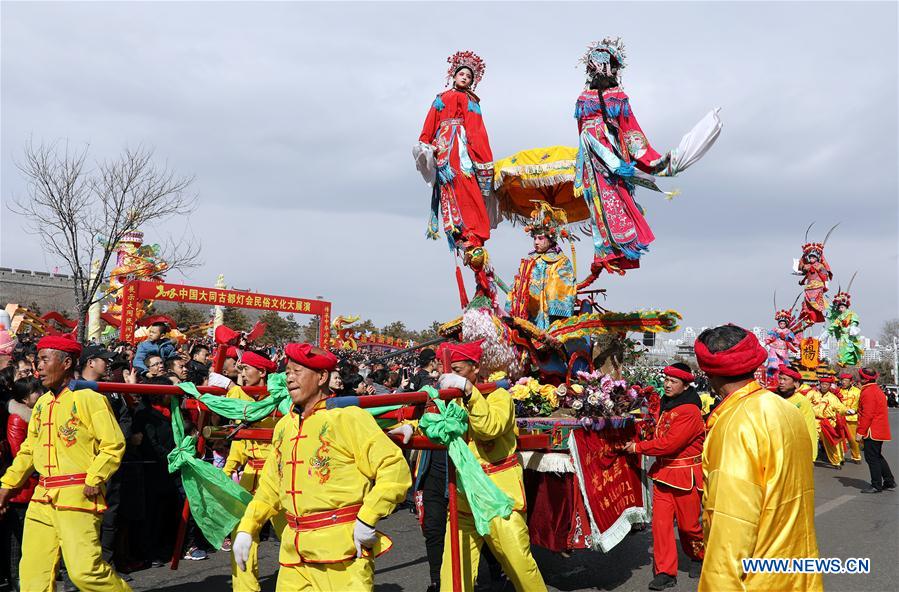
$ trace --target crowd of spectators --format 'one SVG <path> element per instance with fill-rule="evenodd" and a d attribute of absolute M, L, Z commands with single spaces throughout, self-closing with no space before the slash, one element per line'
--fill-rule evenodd
<path fill-rule="evenodd" d="M 179 474 L 169 474 L 167 456 L 174 447 L 170 405 L 172 396 L 133 395 L 125 393 L 106 393 L 127 443 L 123 464 L 107 485 L 107 504 L 101 532 L 103 555 L 121 574 L 166 564 L 175 553 L 176 533 L 185 497 Z M 200 386 L 208 383 L 215 347 L 211 339 L 192 339 L 178 343 L 167 338 L 167 327 L 161 324 L 149 328 L 148 338 L 135 346 L 121 342 L 87 344 L 80 358 L 78 377 L 83 380 L 171 385 L 189 381 Z M 339 395 L 365 395 L 419 390 L 423 385 L 436 383 L 440 367 L 433 350 L 426 349 L 382 359 L 384 352 L 334 350 L 341 362 L 331 377 L 332 393 Z M 33 406 L 45 389 L 36 375 L 36 341 L 21 335 L 11 355 L 0 360 L 0 425 L 7 427 L 0 442 L 0 474 L 7 468 L 27 435 L 27 428 Z M 4 581 L 15 590 L 24 516 L 37 479 L 36 474 L 12 499 L 11 509 L 0 521 L 0 591 Z M 191 521 L 188 525 L 184 543 L 178 554 L 185 560 L 204 560 L 214 551 Z M 236 384 L 242 384 L 245 368 L 240 362 L 241 349 L 230 347 L 221 372 Z M 228 442 L 213 439 L 202 453 L 207 461 L 223 468 L 228 452 Z M 195 431 L 199 408 L 195 400 L 180 397 L 187 432 Z M 272 359 L 281 371 L 286 361 L 281 347 L 257 348 L 245 343 L 243 347 Z M 214 416 L 207 421 L 217 425 L 228 421 Z"/>

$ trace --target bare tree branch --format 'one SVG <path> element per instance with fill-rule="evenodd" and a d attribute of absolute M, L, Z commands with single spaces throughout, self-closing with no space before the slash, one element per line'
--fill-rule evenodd
<path fill-rule="evenodd" d="M 197 196 L 188 192 L 194 178 L 178 176 L 167 164 L 160 166 L 154 162 L 153 151 L 142 146 L 133 149 L 127 148 L 116 158 L 97 162 L 94 171 L 85 170 L 89 146 L 73 151 L 67 142 L 43 143 L 35 146 L 30 139 L 26 144 L 22 161 L 16 164 L 27 181 L 27 197 L 15 201 L 9 207 L 28 221 L 27 231 L 39 238 L 45 252 L 64 261 L 73 275 L 75 308 L 79 316 L 79 338 L 83 340 L 85 334 L 84 319 L 90 306 L 109 295 L 101 287 L 107 280 L 107 270 L 116 252 L 117 245 L 129 232 L 148 226 L 163 227 L 161 223 L 174 217 L 188 217 L 197 207 Z M 177 240 L 169 237 L 163 239 L 167 246 L 165 253 L 170 269 L 185 269 L 199 264 L 200 244 L 193 236 L 188 241 L 185 234 Z M 92 274 L 91 264 L 97 262 L 96 274 Z"/>

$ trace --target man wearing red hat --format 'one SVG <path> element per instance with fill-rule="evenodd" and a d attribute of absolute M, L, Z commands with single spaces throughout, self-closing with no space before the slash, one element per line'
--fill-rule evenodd
<path fill-rule="evenodd" d="M 355 406 L 327 409 L 330 372 L 336 367 L 337 358 L 331 353 L 308 344 L 292 343 L 285 346 L 287 386 L 294 406 L 275 426 L 269 456 L 264 465 L 257 490 L 240 523 L 233 547 L 235 561 L 240 569 L 246 569 L 251 548 L 263 524 L 283 509 L 288 525 L 282 532 L 277 590 L 319 590 L 340 591 L 373 590 L 373 558 L 389 549 L 391 540 L 374 529 L 378 521 L 392 512 L 396 504 L 402 501 L 411 483 L 409 468 L 402 453 L 381 430 L 370 414 Z"/>
<path fill-rule="evenodd" d="M 35 471 L 41 476 L 26 514 L 20 568 L 20 585 L 22 590 L 54 590 L 60 549 L 72 582 L 81 590 L 117 591 L 130 589 L 103 559 L 99 535 L 103 512 L 106 508 L 105 484 L 118 468 L 125 451 L 124 438 L 106 397 L 89 389 L 69 389 L 83 347 L 73 339 L 49 335 L 38 342 L 38 369 L 43 385 L 48 391 L 38 399 L 29 423 L 28 434 L 12 464 L 0 480 L 0 513 L 5 512 L 11 491 L 23 483 Z"/>
<path fill-rule="evenodd" d="M 878 373 L 870 368 L 860 368 L 858 372 L 860 380 L 862 384 L 859 402 L 858 420 L 856 440 L 863 440 L 865 459 L 871 474 L 871 487 L 862 491 L 862 493 L 880 493 L 883 489 L 892 490 L 896 488 L 895 479 L 886 460 L 882 454 L 883 443 L 891 440 L 891 433 L 888 418 L 886 395 L 876 383 Z"/>
<path fill-rule="evenodd" d="M 802 383 L 802 374 L 793 368 L 781 365 L 777 375 L 778 384 L 777 393 L 786 401 L 797 408 L 805 421 L 812 447 L 812 462 L 816 461 L 818 449 L 818 425 L 813 407 L 808 397 L 799 392 L 798 388 Z"/>
<path fill-rule="evenodd" d="M 853 380 L 853 376 L 849 373 L 845 372 L 839 375 L 840 383 L 839 395 L 846 408 L 854 412 L 846 415 L 845 419 L 848 432 L 847 442 L 851 456 L 851 463 L 860 464 L 861 460 L 861 454 L 859 443 L 856 439 L 858 417 L 857 413 L 858 409 L 860 394 L 860 389 L 852 384 Z"/>
<path fill-rule="evenodd" d="M 821 397 L 815 408 L 816 416 L 818 420 L 821 442 L 831 467 L 841 470 L 844 459 L 844 453 L 843 449 L 848 430 L 846 426 L 845 416 L 854 414 L 855 412 L 847 408 L 834 391 L 836 380 L 832 374 L 819 370 L 819 390 Z"/>
<path fill-rule="evenodd" d="M 262 470 L 271 450 L 271 442 L 255 440 L 233 440 L 223 470 L 229 476 L 242 469 L 240 481 L 241 486 L 252 494 L 256 494 Z M 276 371 L 277 367 L 275 363 L 265 356 L 251 351 L 245 351 L 237 367 L 242 377 L 243 386 L 252 387 L 265 386 L 268 374 Z M 239 569 L 232 554 L 232 586 L 235 591 L 257 592 L 261 589 L 258 579 L 258 546 L 254 540 L 244 569 Z M 245 392 L 242 388 L 229 380 L 227 388 L 227 397 L 248 401 L 256 400 Z M 286 520 L 283 511 L 278 513 L 270 520 L 274 530 L 280 538 L 286 524 Z M 274 414 L 248 426 L 252 428 L 265 429 L 273 429 L 278 421 Z"/>
<path fill-rule="evenodd" d="M 823 591 L 822 575 L 801 573 L 744 573 L 741 559 L 749 558 L 814 558 L 818 556 L 814 518 L 814 483 L 810 440 L 792 436 L 807 429 L 800 413 L 782 398 L 768 391 L 754 379 L 754 374 L 767 358 L 767 353 L 753 334 L 735 325 L 726 325 L 703 331 L 693 345 L 699 366 L 708 375 L 710 387 L 723 399 L 707 418 L 707 434 L 703 452 L 704 495 L 703 499 L 704 563 L 698 587 L 699 592 L 740 590 Z"/>
<path fill-rule="evenodd" d="M 653 509 L 652 520 L 654 567 L 655 577 L 649 586 L 649 590 L 662 590 L 677 585 L 678 558 L 674 528 L 675 518 L 682 548 L 691 559 L 690 578 L 696 578 L 700 575 L 704 553 L 702 529 L 699 522 L 703 487 L 701 462 L 705 430 L 702 414 L 702 401 L 691 384 L 696 379 L 688 365 L 676 363 L 665 368 L 664 395 L 661 404 L 661 412 L 653 440 L 627 443 L 625 451 L 657 457 L 647 475 L 653 480 Z"/>
<path fill-rule="evenodd" d="M 458 388 L 464 392 L 463 399 L 454 401 L 453 405 L 462 403 L 468 414 L 469 428 L 468 433 L 469 447 L 495 485 L 514 501 L 513 512 L 507 519 L 495 518 L 490 524 L 490 533 L 483 537 L 477 532 L 468 502 L 464 495 L 458 497 L 458 510 L 463 590 L 473 590 L 479 563 L 481 546 L 485 542 L 503 567 L 504 572 L 518 591 L 536 592 L 547 589 L 530 549 L 530 540 L 525 513 L 523 470 L 517 458 L 517 439 L 514 404 L 510 393 L 501 387 L 486 396 L 482 395 L 474 385 L 478 381 L 482 351 L 481 341 L 461 344 L 441 344 L 441 351 L 448 350 L 452 374 L 442 374 L 439 383 L 440 388 Z M 440 580 L 441 590 L 452 590 L 451 557 L 451 537 L 456 534 L 447 526 Z"/>

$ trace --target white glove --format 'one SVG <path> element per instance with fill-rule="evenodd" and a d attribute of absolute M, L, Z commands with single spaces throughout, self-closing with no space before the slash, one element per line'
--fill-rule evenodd
<path fill-rule="evenodd" d="M 377 541 L 377 533 L 374 528 L 366 524 L 357 518 L 354 529 L 353 536 L 356 552 L 356 557 L 359 558 L 363 557 L 363 548 L 370 549 L 374 546 Z"/>
<path fill-rule="evenodd" d="M 856 325 L 851 325 L 849 328 L 848 332 L 850 336 L 857 336 L 860 334 L 860 330 L 858 326 Z"/>
<path fill-rule="evenodd" d="M 208 378 L 208 386 L 219 387 L 225 389 L 229 389 L 233 384 L 230 378 L 218 373 L 214 372 L 210 372 Z"/>
<path fill-rule="evenodd" d="M 453 388 L 465 391 L 468 383 L 468 380 L 463 377 L 456 374 L 442 374 L 438 381 L 439 389 L 451 389 Z"/>
<path fill-rule="evenodd" d="M 237 565 L 241 571 L 246 571 L 246 566 L 253 541 L 252 535 L 246 532 L 240 531 L 234 539 L 232 546 L 232 551 Z"/>
<path fill-rule="evenodd" d="M 410 441 L 414 432 L 413 426 L 407 424 L 403 424 L 392 429 L 388 431 L 388 434 L 398 434 L 402 436 L 403 443 L 406 444 Z"/>

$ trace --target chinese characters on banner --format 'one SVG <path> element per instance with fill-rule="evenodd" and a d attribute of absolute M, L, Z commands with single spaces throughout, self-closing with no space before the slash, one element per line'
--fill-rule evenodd
<path fill-rule="evenodd" d="M 317 315 L 321 316 L 319 340 L 323 347 L 327 347 L 330 340 L 330 303 L 326 301 L 277 296 L 233 290 L 210 288 L 146 281 L 134 281 L 125 285 L 125 299 L 123 306 L 121 335 L 123 339 L 133 340 L 136 318 L 134 318 L 137 303 L 144 300 L 159 300 L 204 305 L 267 310 L 282 312 Z"/>
<path fill-rule="evenodd" d="M 819 351 L 820 343 L 817 339 L 810 337 L 806 337 L 800 343 L 800 352 L 801 358 L 800 362 L 803 367 L 811 369 L 817 368 L 819 364 Z"/>
<path fill-rule="evenodd" d="M 626 515 L 634 515 L 646 519 L 639 462 L 639 456 L 622 454 L 615 449 L 632 438 L 637 428 L 632 423 L 621 429 L 608 428 L 599 432 L 591 430 L 573 430 L 579 456 L 578 463 L 583 472 L 585 500 L 600 532 L 591 534 L 603 544 L 614 546 L 618 521 Z M 630 529 L 629 525 L 623 531 L 625 535 Z"/>

